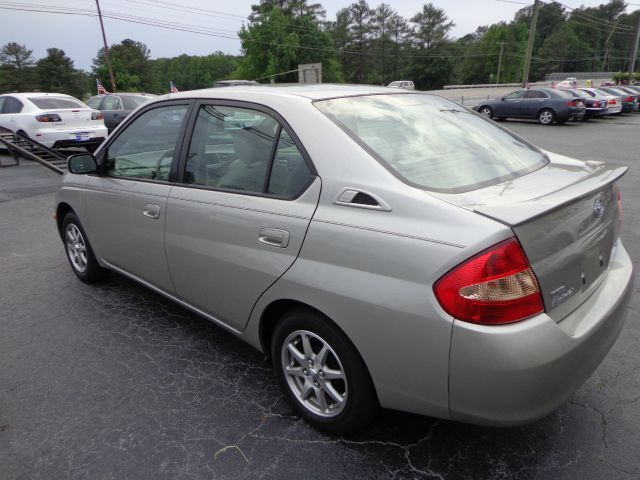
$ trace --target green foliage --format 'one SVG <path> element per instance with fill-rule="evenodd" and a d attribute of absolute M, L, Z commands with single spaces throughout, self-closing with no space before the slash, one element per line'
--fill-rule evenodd
<path fill-rule="evenodd" d="M 226 55 L 221 52 L 216 52 L 207 56 L 194 56 L 182 55 L 171 58 L 163 58 L 151 61 L 155 76 L 159 83 L 159 89 L 153 93 L 169 93 L 169 82 L 173 81 L 179 90 L 189 90 L 212 87 L 215 81 L 229 78 L 238 66 L 238 57 Z"/>
<path fill-rule="evenodd" d="M 15 42 L 11 42 L 4 45 L 0 51 L 0 71 L 3 73 L 0 77 L 0 92 L 22 91 L 22 92 L 36 89 L 37 84 L 34 73 L 34 59 L 31 51 L 24 45 L 19 44 Z"/>
<path fill-rule="evenodd" d="M 48 92 L 53 92 L 69 94 L 78 98 L 82 98 L 87 91 L 85 73 L 75 69 L 72 60 L 66 56 L 64 51 L 56 48 L 49 48 L 47 51 L 47 57 L 38 60 L 36 67 L 36 77 L 39 83 L 40 90 Z"/>
<path fill-rule="evenodd" d="M 282 73 L 297 69 L 297 64 L 316 63 L 323 63 L 323 81 L 332 82 L 341 81 L 342 77 L 336 55 L 332 45 L 331 36 L 321 28 L 314 14 L 307 14 L 305 9 L 300 7 L 296 10 L 289 10 L 264 3 L 255 10 L 247 26 L 243 26 L 238 34 L 241 41 L 244 57 L 240 60 L 238 69 L 232 76 L 239 78 L 264 80 L 273 76 L 279 82 L 297 82 L 297 73 Z"/>
<path fill-rule="evenodd" d="M 149 59 L 150 51 L 144 43 L 125 38 L 120 44 L 114 44 L 109 49 L 109 55 L 111 62 L 117 91 L 126 92 L 152 92 L 160 90 L 160 86 L 154 72 L 153 67 Z M 107 90 L 111 89 L 110 79 L 103 49 L 100 49 L 93 61 L 93 74 L 100 79 Z"/>

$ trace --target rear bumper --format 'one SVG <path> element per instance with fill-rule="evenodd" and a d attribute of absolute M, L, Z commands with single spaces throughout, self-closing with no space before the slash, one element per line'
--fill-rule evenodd
<path fill-rule="evenodd" d="M 632 288 L 633 270 L 631 261 L 621 242 L 618 242 L 612 257 L 607 278 L 588 300 L 557 324 L 544 313 L 528 320 L 510 325 L 495 327 L 480 326 L 458 321 L 454 323 L 451 344 L 450 375 L 450 410 L 453 419 L 473 423 L 505 426 L 523 424 L 547 415 L 555 409 L 589 378 L 613 345 L 624 323 L 628 302 Z"/>
<path fill-rule="evenodd" d="M 97 145 L 101 143 L 108 135 L 107 128 L 103 126 L 97 127 L 78 128 L 66 130 L 61 130 L 53 128 L 42 128 L 30 133 L 33 139 L 51 148 L 74 146 Z M 77 139 L 80 132 L 89 139 L 78 141 Z"/>

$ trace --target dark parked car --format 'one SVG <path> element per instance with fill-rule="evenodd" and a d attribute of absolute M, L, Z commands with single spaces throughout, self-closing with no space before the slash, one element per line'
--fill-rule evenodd
<path fill-rule="evenodd" d="M 575 98 L 573 94 L 561 89 L 539 88 L 535 89 L 522 89 L 514 91 L 499 99 L 485 101 L 474 106 L 473 109 L 484 116 L 501 120 L 508 118 L 524 118 L 537 119 L 542 125 L 548 125 L 554 122 L 561 124 L 573 118 L 580 119 L 585 116 L 586 108 L 583 100 Z"/>
<path fill-rule="evenodd" d="M 638 98 L 637 93 L 630 93 L 629 91 L 625 91 L 622 87 L 600 87 L 599 90 L 616 96 L 621 97 L 622 103 L 622 113 L 628 113 L 636 111 L 639 109 L 638 102 Z"/>
<path fill-rule="evenodd" d="M 607 115 L 608 115 L 608 100 L 601 96 L 593 97 L 589 93 L 579 89 L 562 89 L 572 94 L 574 98 L 582 100 L 584 102 L 586 109 L 583 120 L 587 120 L 591 118 L 601 117 Z"/>
<path fill-rule="evenodd" d="M 109 133 L 125 118 L 140 105 L 141 105 L 152 99 L 157 98 L 158 95 L 142 93 L 110 93 L 110 94 L 94 96 L 85 103 L 93 109 L 98 110 L 103 114 L 105 126 L 107 127 Z"/>

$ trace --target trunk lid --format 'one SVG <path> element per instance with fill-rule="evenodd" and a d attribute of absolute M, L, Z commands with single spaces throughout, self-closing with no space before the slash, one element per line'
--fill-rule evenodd
<path fill-rule="evenodd" d="M 627 167 L 611 166 L 598 162 L 584 162 L 549 153 L 551 161 L 546 167 L 508 182 L 460 194 L 434 194 L 442 199 L 501 222 L 511 227 L 521 244 L 538 279 L 547 314 L 558 322 L 580 305 L 597 287 L 605 277 L 620 228 L 620 213 L 616 181 L 626 173 Z"/>
<path fill-rule="evenodd" d="M 69 130 L 77 131 L 86 128 L 94 128 L 102 124 L 103 120 L 92 120 L 92 114 L 94 110 L 87 108 L 79 108 L 75 109 L 62 109 L 48 110 L 44 113 L 51 114 L 58 114 L 62 121 L 53 123 L 54 128 L 64 131 Z"/>

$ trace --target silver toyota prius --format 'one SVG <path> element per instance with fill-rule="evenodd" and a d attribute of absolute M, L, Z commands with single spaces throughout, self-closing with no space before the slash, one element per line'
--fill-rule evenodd
<path fill-rule="evenodd" d="M 236 87 L 175 93 L 144 104 L 120 125 L 96 153 L 71 156 L 56 198 L 57 225 L 72 271 L 84 282 L 96 282 L 108 269 L 135 280 L 235 334 L 271 357 L 277 381 L 299 415 L 318 428 L 341 434 L 364 427 L 381 407 L 472 423 L 509 426 L 532 421 L 553 411 L 592 374 L 614 343 L 622 327 L 632 286 L 632 263 L 620 239 L 622 211 L 618 182 L 627 168 L 577 160 L 543 151 L 481 116 L 439 96 L 383 87 L 321 85 L 281 87 Z"/>

